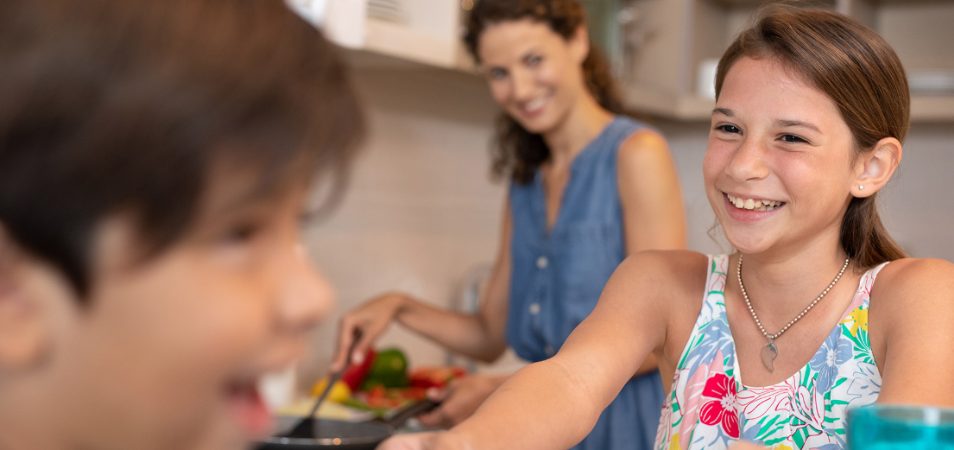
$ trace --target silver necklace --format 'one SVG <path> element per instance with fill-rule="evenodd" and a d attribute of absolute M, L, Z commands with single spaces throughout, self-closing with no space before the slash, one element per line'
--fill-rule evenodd
<path fill-rule="evenodd" d="M 846 258 L 843 265 L 835 277 L 824 290 L 815 297 L 813 301 L 809 304 L 791 320 L 776 333 L 768 333 L 758 317 L 750 301 L 743 283 L 741 273 L 743 256 L 740 253 L 737 265 L 737 280 L 746 306 L 757 326 L 763 335 L 768 341 L 766 345 L 762 349 L 760 353 L 762 363 L 769 372 L 774 372 L 774 361 L 778 355 L 778 348 L 774 342 L 779 337 L 814 307 L 834 286 L 839 281 L 846 269 L 849 263 L 849 258 Z"/>

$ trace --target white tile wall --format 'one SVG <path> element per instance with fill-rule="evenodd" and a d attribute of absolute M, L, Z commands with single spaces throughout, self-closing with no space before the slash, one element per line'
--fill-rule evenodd
<path fill-rule="evenodd" d="M 321 370 L 331 355 L 337 318 L 341 312 L 379 293 L 397 288 L 444 307 L 458 294 L 460 280 L 475 266 L 489 263 L 495 256 L 505 190 L 504 184 L 490 182 L 488 161 L 490 126 L 496 111 L 483 83 L 474 77 L 374 58 L 369 63 L 359 59 L 355 79 L 368 108 L 369 132 L 344 201 L 328 222 L 318 224 L 309 233 L 309 249 L 321 268 L 338 290 L 338 308 L 316 335 L 314 356 L 302 367 L 305 372 Z M 414 365 L 444 363 L 445 351 L 395 326 L 379 341 L 381 346 L 398 345 L 408 353 Z"/>

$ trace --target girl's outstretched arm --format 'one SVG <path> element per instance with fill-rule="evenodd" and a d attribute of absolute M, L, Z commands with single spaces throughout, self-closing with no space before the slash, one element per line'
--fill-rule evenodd
<path fill-rule="evenodd" d="M 484 450 L 499 449 L 542 449 L 567 448 L 582 440 L 594 425 L 603 409 L 611 402 L 647 356 L 664 347 L 673 297 L 683 291 L 674 260 L 685 259 L 686 252 L 644 252 L 630 257 L 621 264 L 607 284 L 597 306 L 589 317 L 579 325 L 556 355 L 547 360 L 527 366 L 512 377 L 485 402 L 472 417 L 446 433 L 400 437 L 387 442 L 382 448 L 386 450 L 444 448 Z"/>

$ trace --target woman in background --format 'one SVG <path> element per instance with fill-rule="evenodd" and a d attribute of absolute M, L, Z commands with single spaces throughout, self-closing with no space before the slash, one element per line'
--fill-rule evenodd
<path fill-rule="evenodd" d="M 483 0 L 476 3 L 468 19 L 465 42 L 503 113 L 498 122 L 493 167 L 495 174 L 508 177 L 510 185 L 497 257 L 477 313 L 469 314 L 440 309 L 404 293 L 386 293 L 347 313 L 341 323 L 335 367 L 341 367 L 355 327 L 364 331 L 355 353 L 360 357 L 393 320 L 447 348 L 484 361 L 495 361 L 509 345 L 522 358 L 536 362 L 554 355 L 571 331 L 591 312 L 607 279 L 626 256 L 644 249 L 678 249 L 685 245 L 684 214 L 677 174 L 664 138 L 657 132 L 621 114 L 622 109 L 606 65 L 589 42 L 583 7 L 576 0 Z M 579 449 L 649 448 L 657 426 L 663 391 L 654 360 L 649 360 L 627 384 Z M 472 375 L 449 387 L 441 407 L 420 419 L 427 425 L 453 425 L 468 416 L 507 376 Z"/>

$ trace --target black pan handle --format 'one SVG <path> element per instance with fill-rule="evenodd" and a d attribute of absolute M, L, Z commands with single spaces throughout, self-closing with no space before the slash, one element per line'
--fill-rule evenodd
<path fill-rule="evenodd" d="M 382 419 L 384 423 L 396 429 L 404 425 L 406 421 L 413 417 L 423 413 L 429 412 L 439 406 L 442 402 L 429 399 L 418 400 L 400 408 L 387 417 Z"/>

